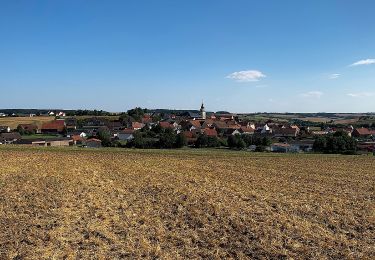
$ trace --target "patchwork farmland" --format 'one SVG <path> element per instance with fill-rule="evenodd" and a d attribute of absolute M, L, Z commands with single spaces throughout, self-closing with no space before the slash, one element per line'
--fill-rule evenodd
<path fill-rule="evenodd" d="M 0 147 L 0 259 L 92 259 L 151 258 L 176 259 L 181 258 L 258 258 L 371 259 L 375 258 L 375 159 L 370 156 L 288 155 L 202 150 L 125 150 L 115 149 L 81 150 L 77 148 L 28 148 L 14 147 Z"/>

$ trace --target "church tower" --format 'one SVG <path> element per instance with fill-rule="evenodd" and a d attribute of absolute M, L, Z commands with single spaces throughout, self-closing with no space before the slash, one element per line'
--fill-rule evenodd
<path fill-rule="evenodd" d="M 201 114 L 201 118 L 204 119 L 206 119 L 206 113 L 205 108 L 202 100 L 202 104 L 200 110 Z"/>

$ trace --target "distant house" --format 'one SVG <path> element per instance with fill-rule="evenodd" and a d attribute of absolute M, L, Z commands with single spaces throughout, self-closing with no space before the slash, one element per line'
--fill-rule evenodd
<path fill-rule="evenodd" d="M 290 145 L 291 144 L 281 143 L 275 143 L 271 145 L 271 151 L 274 152 L 284 153 L 293 152 L 297 152 L 297 149 Z"/>
<path fill-rule="evenodd" d="M 265 124 L 262 129 L 261 132 L 261 134 L 271 134 L 272 133 L 272 129 L 267 125 L 269 124 Z"/>
<path fill-rule="evenodd" d="M 57 138 L 45 139 L 41 138 L 35 139 L 24 139 L 16 141 L 15 144 L 29 145 L 34 146 L 54 146 L 52 147 L 61 146 L 69 146 L 73 145 L 74 141 L 70 138 L 66 138 L 62 137 L 63 138 Z"/>
<path fill-rule="evenodd" d="M 141 120 L 142 123 L 144 124 L 148 124 L 153 122 L 153 120 L 151 116 L 152 115 L 144 115 Z"/>
<path fill-rule="evenodd" d="M 9 133 L 11 130 L 12 129 L 8 126 L 0 126 L 0 133 Z"/>
<path fill-rule="evenodd" d="M 64 112 L 61 112 L 57 113 L 57 116 L 61 117 L 65 117 L 66 115 L 66 113 Z"/>
<path fill-rule="evenodd" d="M 213 124 L 213 125 L 216 129 L 223 130 L 227 129 L 228 128 L 228 124 L 227 126 L 226 122 L 222 121 L 215 121 Z"/>
<path fill-rule="evenodd" d="M 79 145 L 83 144 L 83 143 L 85 139 L 79 135 L 72 135 L 71 138 L 73 140 L 73 144 L 75 145 Z"/>
<path fill-rule="evenodd" d="M 86 139 L 85 145 L 86 143 L 86 147 L 93 148 L 98 148 L 102 147 L 102 141 L 98 139 L 92 138 L 87 140 Z"/>
<path fill-rule="evenodd" d="M 292 146 L 292 150 L 306 152 L 312 152 L 313 150 L 314 139 L 305 139 L 307 140 L 302 140 L 292 141 L 288 143 Z"/>
<path fill-rule="evenodd" d="M 17 132 L 12 132 L 8 133 L 1 133 L 0 136 L 0 143 L 5 144 L 11 144 L 17 141 L 22 139 L 21 135 Z"/>
<path fill-rule="evenodd" d="M 177 129 L 178 128 L 178 124 L 175 122 L 165 121 L 161 121 L 163 122 L 159 122 L 160 127 L 163 128 Z"/>
<path fill-rule="evenodd" d="M 243 134 L 254 134 L 255 130 L 254 131 L 255 126 L 254 128 L 250 127 L 241 127 L 239 130 L 240 133 Z"/>
<path fill-rule="evenodd" d="M 5 117 L 8 116 L 4 113 L 0 113 L 0 117 Z"/>
<path fill-rule="evenodd" d="M 132 129 L 137 130 L 138 130 L 142 129 L 145 125 L 145 124 L 138 122 L 132 122 L 132 126 L 131 124 Z"/>
<path fill-rule="evenodd" d="M 117 136 L 119 140 L 125 141 L 129 141 L 133 139 L 134 138 L 133 133 L 134 135 L 135 130 L 131 129 L 125 129 L 123 130 L 118 132 Z"/>
<path fill-rule="evenodd" d="M 51 134 L 62 133 L 64 132 L 65 126 L 65 121 L 63 120 L 53 120 L 55 121 L 48 122 L 43 124 L 41 129 L 41 133 Z"/>
<path fill-rule="evenodd" d="M 241 131 L 237 129 L 232 128 L 228 128 L 225 132 L 225 136 L 227 136 L 241 134 Z"/>
<path fill-rule="evenodd" d="M 286 128 L 280 127 L 276 127 L 278 128 L 274 128 L 272 132 L 274 137 L 296 137 L 299 133 L 299 128 L 293 127 L 284 127 Z"/>
<path fill-rule="evenodd" d="M 107 124 L 106 124 L 110 131 L 117 131 L 124 128 L 124 127 L 120 121 L 108 121 Z"/>
<path fill-rule="evenodd" d="M 185 131 L 181 133 L 185 136 L 185 137 L 187 141 L 188 145 L 192 145 L 196 142 L 197 138 L 197 134 L 193 133 L 195 132 L 189 131 Z"/>
<path fill-rule="evenodd" d="M 31 133 L 40 133 L 40 130 L 36 124 L 19 124 L 17 128 L 17 129 L 21 129 L 26 132 Z"/>
<path fill-rule="evenodd" d="M 65 119 L 65 122 L 66 128 L 68 131 L 77 129 L 77 119 L 73 118 L 69 118 Z"/>
<path fill-rule="evenodd" d="M 357 128 L 353 130 L 352 135 L 354 137 L 365 138 L 369 138 L 373 136 L 375 136 L 375 130 L 371 130 L 367 128 Z"/>
<path fill-rule="evenodd" d="M 218 134 L 216 130 L 212 128 L 205 128 L 203 131 L 203 133 L 207 135 L 207 136 L 216 137 L 217 137 Z"/>

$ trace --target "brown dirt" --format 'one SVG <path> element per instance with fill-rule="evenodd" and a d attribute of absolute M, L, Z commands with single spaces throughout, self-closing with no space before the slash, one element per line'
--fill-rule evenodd
<path fill-rule="evenodd" d="M 198 151 L 153 151 L 48 149 L 0 148 L 0 259 L 121 259 L 148 258 L 181 259 L 187 258 L 284 259 L 290 258 L 301 259 L 375 259 L 375 161 L 373 157 L 299 155 L 295 156 L 254 154 L 250 153 Z"/>

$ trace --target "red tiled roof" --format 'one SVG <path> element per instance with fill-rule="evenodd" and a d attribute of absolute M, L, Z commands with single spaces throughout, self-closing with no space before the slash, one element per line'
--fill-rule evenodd
<path fill-rule="evenodd" d="M 368 135 L 375 134 L 375 131 L 372 131 L 367 128 L 356 128 L 355 131 L 360 135 Z"/>
<path fill-rule="evenodd" d="M 65 122 L 62 120 L 57 120 L 49 122 L 43 124 L 42 126 L 42 130 L 52 130 L 63 131 L 65 126 Z"/>
<path fill-rule="evenodd" d="M 252 128 L 245 127 L 241 127 L 241 131 L 247 133 L 253 133 L 255 130 Z"/>
<path fill-rule="evenodd" d="M 208 136 L 217 136 L 217 131 L 215 129 L 209 128 L 205 128 L 203 132 Z"/>
<path fill-rule="evenodd" d="M 202 127 L 201 126 L 201 124 L 199 120 L 190 120 L 189 123 L 195 127 L 198 128 Z"/>
<path fill-rule="evenodd" d="M 143 128 L 144 126 L 144 124 L 139 122 L 132 122 L 132 127 L 135 128 Z"/>
<path fill-rule="evenodd" d="M 170 122 L 166 121 L 161 121 L 163 122 L 159 122 L 160 127 L 165 128 L 173 128 L 173 126 Z"/>
<path fill-rule="evenodd" d="M 151 123 L 152 121 L 152 117 L 149 115 L 144 115 L 142 119 L 141 118 L 142 123 Z"/>

